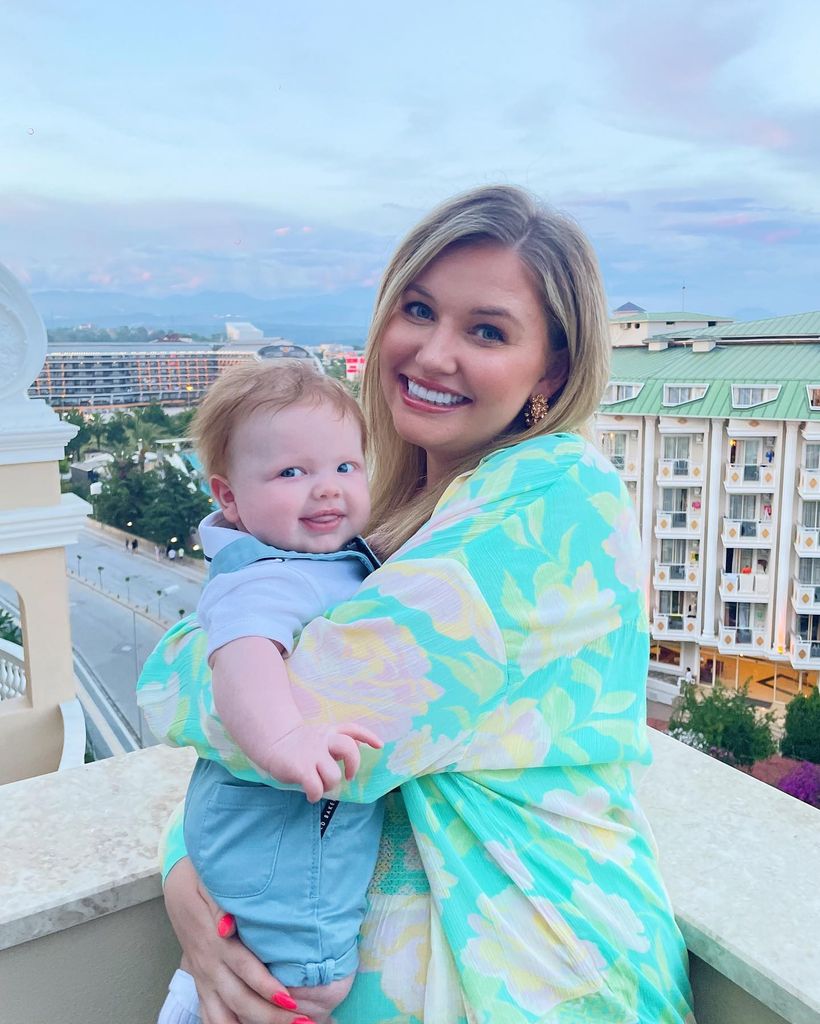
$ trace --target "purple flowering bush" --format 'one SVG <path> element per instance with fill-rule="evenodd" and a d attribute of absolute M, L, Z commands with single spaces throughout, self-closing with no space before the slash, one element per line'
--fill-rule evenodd
<path fill-rule="evenodd" d="M 778 785 L 780 790 L 820 810 L 820 766 L 808 761 L 804 761 L 796 766 L 783 777 Z"/>

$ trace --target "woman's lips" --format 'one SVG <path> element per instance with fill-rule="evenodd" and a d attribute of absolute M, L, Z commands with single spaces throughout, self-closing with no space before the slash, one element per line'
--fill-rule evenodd
<path fill-rule="evenodd" d="M 399 374 L 400 391 L 403 401 L 409 408 L 428 413 L 450 413 L 467 405 L 472 404 L 470 399 L 452 390 L 413 378 L 414 383 L 429 391 L 435 391 L 442 394 L 458 395 L 463 400 L 446 404 L 433 402 L 411 393 L 409 389 L 409 379 L 407 375 Z"/>

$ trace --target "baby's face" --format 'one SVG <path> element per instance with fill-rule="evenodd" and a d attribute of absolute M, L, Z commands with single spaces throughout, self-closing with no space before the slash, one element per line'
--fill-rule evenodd
<path fill-rule="evenodd" d="M 258 410 L 235 431 L 230 444 L 228 484 L 234 501 L 222 501 L 225 518 L 261 541 L 283 549 L 319 553 L 335 552 L 365 528 L 371 510 L 360 426 L 353 417 L 343 416 L 327 402 L 318 404 L 300 403 L 277 412 Z"/>

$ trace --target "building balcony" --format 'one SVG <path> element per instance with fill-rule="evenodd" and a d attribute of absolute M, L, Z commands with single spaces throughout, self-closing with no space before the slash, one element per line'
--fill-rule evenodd
<path fill-rule="evenodd" d="M 795 542 L 795 549 L 798 554 L 803 557 L 809 557 L 813 556 L 820 557 L 820 529 L 805 527 L 798 525 L 796 529 Z"/>
<path fill-rule="evenodd" d="M 0 638 L 0 701 L 11 699 L 24 695 L 26 691 L 26 678 L 23 648 L 16 644 Z"/>
<path fill-rule="evenodd" d="M 691 537 L 696 538 L 701 535 L 703 522 L 702 510 L 691 509 L 687 511 L 657 511 L 655 534 L 657 538 L 676 538 Z"/>
<path fill-rule="evenodd" d="M 771 547 L 774 541 L 774 529 L 772 520 L 737 520 L 724 517 L 721 538 L 725 547 L 734 547 L 738 548 L 751 547 Z"/>
<path fill-rule="evenodd" d="M 628 451 L 626 454 L 612 454 L 607 456 L 622 478 L 626 480 L 637 480 L 640 472 L 640 460 L 632 453 Z"/>
<path fill-rule="evenodd" d="M 792 635 L 789 652 L 792 666 L 798 669 L 815 669 L 820 668 L 820 642 L 801 638 L 799 635 Z"/>
<path fill-rule="evenodd" d="M 653 586 L 657 589 L 688 590 L 695 590 L 699 588 L 701 581 L 701 571 L 698 563 L 682 564 L 666 564 L 656 560 L 653 578 Z"/>
<path fill-rule="evenodd" d="M 820 499 L 820 469 L 809 469 L 801 467 L 799 471 L 798 482 L 798 492 L 803 499 Z"/>
<path fill-rule="evenodd" d="M 721 572 L 720 589 L 720 596 L 723 601 L 768 602 L 770 598 L 770 576 L 766 573 L 733 573 Z"/>
<path fill-rule="evenodd" d="M 0 985 L 3 1021 L 82 1021 L 86 1024 L 142 1024 L 155 1019 L 180 953 L 162 905 L 155 850 L 169 812 L 183 796 L 193 758 L 190 751 L 154 748 L 0 788 L 0 819 L 10 824 L 1 883 L 4 928 L 0 944 Z M 652 765 L 641 776 L 638 794 L 657 841 L 664 880 L 688 949 L 697 1024 L 807 1024 L 820 1014 L 820 979 L 812 935 L 820 934 L 820 894 L 813 871 L 794 868 L 814 863 L 820 843 L 820 816 L 815 809 L 651 729 Z M 31 807 L 37 807 L 37 825 L 32 824 Z"/>
<path fill-rule="evenodd" d="M 704 481 L 704 467 L 703 460 L 690 459 L 659 459 L 658 463 L 657 482 L 659 486 L 673 486 L 702 485 Z"/>
<path fill-rule="evenodd" d="M 718 651 L 725 654 L 754 653 L 764 654 L 768 648 L 768 629 L 753 627 L 740 627 L 726 626 L 721 620 L 719 624 L 718 637 Z"/>
<path fill-rule="evenodd" d="M 652 615 L 651 630 L 653 637 L 657 639 L 665 638 L 673 640 L 695 640 L 700 632 L 699 615 L 666 614 L 655 611 Z"/>
<path fill-rule="evenodd" d="M 727 493 L 746 493 L 771 492 L 774 488 L 776 477 L 776 463 L 752 464 L 747 465 L 734 463 L 727 463 L 725 467 L 724 485 Z"/>
<path fill-rule="evenodd" d="M 820 586 L 814 583 L 802 583 L 798 580 L 795 580 L 792 586 L 792 606 L 796 612 L 800 612 L 805 615 L 809 615 L 813 612 L 820 612 Z"/>

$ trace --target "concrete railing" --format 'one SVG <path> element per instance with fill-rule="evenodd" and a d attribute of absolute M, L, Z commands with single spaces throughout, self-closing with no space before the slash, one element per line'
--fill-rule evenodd
<path fill-rule="evenodd" d="M 0 638 L 0 701 L 25 695 L 27 684 L 25 668 L 24 652 L 22 646 Z"/>
<path fill-rule="evenodd" d="M 0 818 L 9 828 L 0 887 L 0 1022 L 62 1021 L 90 1024 L 152 1024 L 179 953 L 163 910 L 156 861 L 158 838 L 171 811 L 182 797 L 193 760 L 191 751 L 155 747 L 87 766 L 0 787 Z M 816 936 L 820 934 L 820 894 L 812 868 L 820 848 L 820 812 L 661 734 L 651 732 L 656 761 L 639 782 L 640 797 L 658 840 L 664 877 L 689 950 L 698 1024 L 812 1024 L 820 1021 L 820 974 L 816 966 Z"/>

